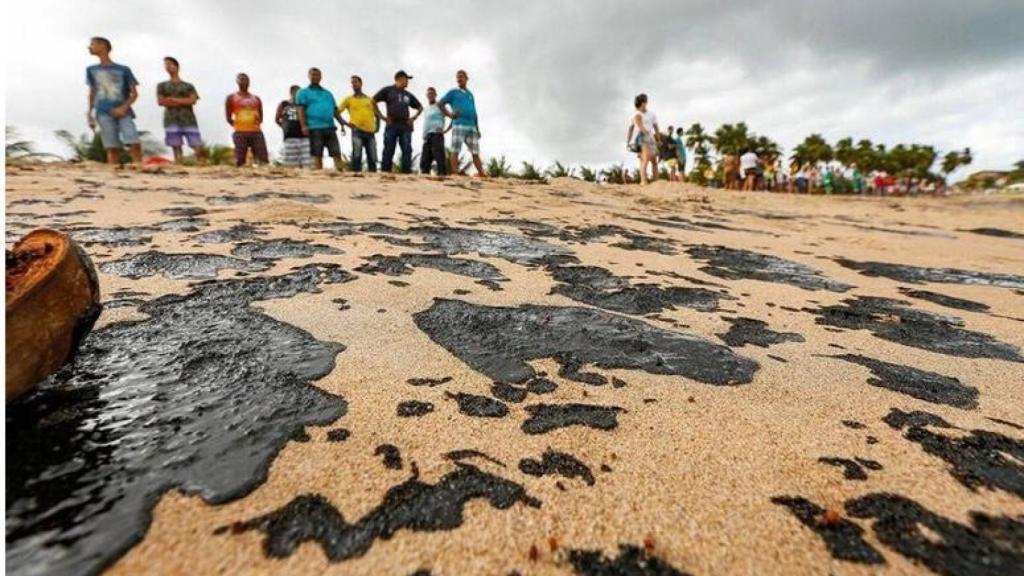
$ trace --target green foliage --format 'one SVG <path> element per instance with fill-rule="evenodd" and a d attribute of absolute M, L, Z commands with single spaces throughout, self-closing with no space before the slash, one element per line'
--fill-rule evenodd
<path fill-rule="evenodd" d="M 557 160 L 554 165 L 548 169 L 546 173 L 548 177 L 553 178 L 574 177 L 574 169 L 564 165 Z"/>
<path fill-rule="evenodd" d="M 749 131 L 747 126 L 743 121 L 736 124 L 724 124 L 717 129 L 714 134 L 713 140 L 715 147 L 721 154 L 732 155 L 739 155 L 743 150 L 752 146 L 753 135 Z"/>
<path fill-rule="evenodd" d="M 524 180 L 541 181 L 545 179 L 543 174 L 539 171 L 535 165 L 529 162 L 523 161 L 522 164 L 522 169 L 518 175 L 518 177 Z"/>
<path fill-rule="evenodd" d="M 486 172 L 489 177 L 496 178 L 506 178 L 513 177 L 514 173 L 510 164 L 508 164 L 504 155 L 497 157 L 490 157 L 486 166 Z"/>
<path fill-rule="evenodd" d="M 961 166 L 968 166 L 973 160 L 972 154 L 970 148 L 966 148 L 962 151 L 949 151 L 943 158 L 941 168 L 942 172 L 947 176 Z"/>
<path fill-rule="evenodd" d="M 622 164 L 617 164 L 601 171 L 600 176 L 603 181 L 612 184 L 625 184 L 627 175 L 625 169 Z"/>
<path fill-rule="evenodd" d="M 65 144 L 72 151 L 72 159 L 76 161 L 83 161 L 106 162 L 106 152 L 102 144 L 100 134 L 97 130 L 91 134 L 85 133 L 76 137 L 69 131 L 61 129 L 55 132 L 55 136 Z M 166 152 L 166 147 L 156 139 L 147 131 L 140 131 L 139 135 L 142 146 L 143 155 L 158 155 Z M 131 157 L 127 147 L 121 149 L 120 163 L 125 164 L 131 162 Z"/>
<path fill-rule="evenodd" d="M 586 166 L 580 166 L 579 169 L 580 178 L 587 182 L 597 182 L 599 178 L 599 173 L 592 169 Z"/>
<path fill-rule="evenodd" d="M 811 134 L 805 138 L 805 140 L 795 148 L 791 157 L 792 161 L 800 165 L 815 165 L 822 162 L 828 162 L 832 160 L 834 156 L 833 149 L 824 138 L 819 134 Z"/>

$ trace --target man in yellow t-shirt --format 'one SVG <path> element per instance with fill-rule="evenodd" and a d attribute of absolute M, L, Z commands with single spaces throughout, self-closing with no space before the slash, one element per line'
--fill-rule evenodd
<path fill-rule="evenodd" d="M 362 157 L 364 147 L 366 151 L 368 172 L 377 172 L 377 153 L 375 135 L 378 129 L 375 106 L 371 98 L 362 92 L 362 79 L 354 74 L 351 78 L 353 94 L 344 98 L 338 107 L 339 117 L 343 125 L 351 128 L 352 147 L 351 162 L 352 171 L 360 172 L 362 168 Z M 349 120 L 345 120 L 339 115 L 344 112 L 348 112 Z"/>

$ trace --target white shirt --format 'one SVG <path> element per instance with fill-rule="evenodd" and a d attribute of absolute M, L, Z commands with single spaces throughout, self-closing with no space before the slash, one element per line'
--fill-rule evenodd
<path fill-rule="evenodd" d="M 755 153 L 751 152 L 747 152 L 741 156 L 740 161 L 740 167 L 742 170 L 753 169 L 757 168 L 758 161 L 758 157 Z"/>

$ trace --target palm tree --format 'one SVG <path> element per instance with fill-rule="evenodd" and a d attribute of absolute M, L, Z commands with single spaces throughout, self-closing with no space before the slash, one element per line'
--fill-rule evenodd
<path fill-rule="evenodd" d="M 856 163 L 857 157 L 857 150 L 854 146 L 852 137 L 847 137 L 837 141 L 834 148 L 834 157 L 846 170 Z"/>
<path fill-rule="evenodd" d="M 827 162 L 832 160 L 834 156 L 833 150 L 821 134 L 811 134 L 805 138 L 803 142 L 795 147 L 791 158 L 793 162 L 802 165 L 816 165 L 821 162 Z"/>
<path fill-rule="evenodd" d="M 580 178 L 587 182 L 597 182 L 599 177 L 598 173 L 592 169 L 586 166 L 580 166 L 579 169 Z"/>
<path fill-rule="evenodd" d="M 745 149 L 750 147 L 752 138 L 747 126 L 743 121 L 736 124 L 724 124 L 717 129 L 714 134 L 714 141 L 715 147 L 721 154 L 738 155 Z"/>
<path fill-rule="evenodd" d="M 693 149 L 694 157 L 695 161 L 691 172 L 689 176 L 690 180 L 702 185 L 706 184 L 705 172 L 712 166 L 710 154 L 710 150 L 712 142 L 712 138 L 707 134 L 699 123 L 693 123 L 690 128 L 685 131 L 687 146 Z"/>
<path fill-rule="evenodd" d="M 522 171 L 518 174 L 519 179 L 540 181 L 544 180 L 544 175 L 539 171 L 535 165 L 529 162 L 523 161 L 522 164 Z"/>
<path fill-rule="evenodd" d="M 564 165 L 557 160 L 554 165 L 548 169 L 546 173 L 548 177 L 552 178 L 573 177 L 574 175 L 574 169 Z"/>
<path fill-rule="evenodd" d="M 514 175 L 512 169 L 511 165 L 508 164 L 504 155 L 497 157 L 491 157 L 488 161 L 486 168 L 486 172 L 490 178 L 508 178 Z"/>
<path fill-rule="evenodd" d="M 49 157 L 50 158 L 60 158 L 53 154 L 37 152 L 32 141 L 24 140 L 17 140 L 20 136 L 16 128 L 5 126 L 5 157 L 7 161 L 23 159 Z"/>
<path fill-rule="evenodd" d="M 768 164 L 774 164 L 775 160 L 781 155 L 781 149 L 777 143 L 766 136 L 757 136 L 752 143 L 754 152 L 763 160 Z"/>
<path fill-rule="evenodd" d="M 959 167 L 969 165 L 973 160 L 972 154 L 969 148 L 965 148 L 962 152 L 954 151 L 949 151 L 944 157 L 941 166 L 941 170 L 946 178 Z"/>

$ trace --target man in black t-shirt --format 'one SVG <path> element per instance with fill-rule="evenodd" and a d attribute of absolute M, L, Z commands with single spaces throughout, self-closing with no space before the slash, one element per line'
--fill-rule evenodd
<path fill-rule="evenodd" d="M 282 153 L 282 163 L 287 166 L 295 166 L 307 169 L 311 164 L 309 138 L 303 135 L 298 115 L 298 107 L 295 102 L 296 95 L 301 88 L 294 84 L 290 89 L 290 99 L 280 102 L 275 117 L 276 122 L 283 130 L 284 147 Z"/>
<path fill-rule="evenodd" d="M 392 171 L 396 142 L 402 148 L 401 169 L 402 173 L 410 173 L 412 166 L 412 148 L 411 139 L 414 122 L 423 111 L 423 107 L 416 97 L 406 90 L 409 81 L 412 77 L 407 75 L 405 71 L 401 70 L 394 75 L 395 83 L 378 91 L 373 98 L 378 117 L 386 123 L 384 134 L 384 147 L 381 165 L 382 172 Z M 376 106 L 377 102 L 385 102 L 387 114 L 382 115 Z M 415 115 L 410 116 L 410 108 L 417 110 Z"/>

